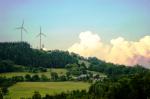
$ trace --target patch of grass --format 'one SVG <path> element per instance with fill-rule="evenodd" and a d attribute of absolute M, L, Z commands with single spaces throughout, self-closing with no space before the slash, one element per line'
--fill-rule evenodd
<path fill-rule="evenodd" d="M 69 82 L 22 82 L 18 83 L 13 86 L 9 88 L 9 93 L 6 97 L 5 95 L 5 98 L 11 97 L 11 99 L 20 99 L 20 97 L 31 97 L 33 95 L 34 91 L 39 91 L 43 97 L 46 94 L 53 94 L 51 95 L 57 94 L 63 92 L 65 92 L 79 89 L 80 90 L 84 89 L 88 90 L 88 89 L 90 85 L 89 83 L 81 82 L 71 82 L 67 81 Z"/>

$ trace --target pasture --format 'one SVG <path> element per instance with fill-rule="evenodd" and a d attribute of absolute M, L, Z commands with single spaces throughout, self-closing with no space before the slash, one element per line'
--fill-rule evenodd
<path fill-rule="evenodd" d="M 11 97 L 11 99 L 20 99 L 22 97 L 31 97 L 35 91 L 36 91 L 40 92 L 42 96 L 46 94 L 50 94 L 52 95 L 57 94 L 63 92 L 65 92 L 73 90 L 78 90 L 76 89 L 80 90 L 84 89 L 88 90 L 88 89 L 90 85 L 89 83 L 81 82 L 72 82 L 69 81 L 65 82 L 22 82 L 18 83 L 13 86 L 12 85 L 9 89 L 9 93 L 6 97 L 5 95 L 5 99 L 9 99 L 7 98 Z"/>

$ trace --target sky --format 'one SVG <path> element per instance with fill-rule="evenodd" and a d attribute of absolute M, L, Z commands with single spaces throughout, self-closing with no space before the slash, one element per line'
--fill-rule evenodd
<path fill-rule="evenodd" d="M 150 41 L 149 35 L 150 36 L 150 1 L 148 0 L 0 0 L 0 42 L 13 41 L 20 41 L 20 31 L 15 29 L 16 27 L 21 26 L 23 19 L 24 21 L 24 26 L 28 32 L 23 34 L 23 40 L 28 42 L 35 48 L 39 48 L 39 38 L 35 36 L 40 32 L 40 25 L 42 28 L 42 32 L 47 36 L 42 38 L 42 44 L 44 44 L 45 48 L 50 50 L 55 49 L 68 50 L 71 52 L 75 52 L 81 55 L 86 56 L 96 56 L 107 61 L 116 63 L 123 64 L 131 65 L 139 63 L 139 60 L 141 60 L 140 64 L 148 64 L 150 58 L 148 53 L 150 52 L 149 46 L 146 42 Z M 121 53 L 129 53 L 121 56 L 118 55 L 118 50 Z M 118 61 L 118 57 L 122 57 L 124 56 L 123 60 Z M 122 44 L 123 48 L 121 48 L 120 48 Z M 140 44 L 143 47 L 139 47 Z M 133 51 L 137 50 L 136 53 Z M 121 44 L 117 42 L 122 42 Z M 122 49 L 125 51 L 120 51 Z"/>

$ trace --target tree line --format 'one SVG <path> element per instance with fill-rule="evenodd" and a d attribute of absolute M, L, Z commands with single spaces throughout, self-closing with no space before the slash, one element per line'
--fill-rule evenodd
<path fill-rule="evenodd" d="M 58 50 L 48 51 L 39 50 L 31 48 L 31 47 L 28 43 L 24 42 L 3 42 L 5 43 L 0 43 L 0 60 L 10 60 L 14 62 L 15 64 L 27 66 L 42 67 L 50 67 L 61 68 L 65 67 L 65 65 L 73 63 L 77 63 L 79 61 L 73 56 L 76 54 L 70 53 L 67 51 L 62 51 Z"/>
<path fill-rule="evenodd" d="M 90 65 L 88 69 L 92 71 L 96 71 L 98 72 L 105 73 L 105 74 L 109 76 L 107 77 L 114 77 L 124 75 L 131 75 L 135 74 L 142 73 L 149 71 L 149 69 L 147 69 L 142 66 L 137 64 L 138 65 L 132 66 L 121 65 L 110 63 L 108 63 L 104 61 L 100 60 L 95 57 L 90 57 L 86 60 L 90 63 Z"/>

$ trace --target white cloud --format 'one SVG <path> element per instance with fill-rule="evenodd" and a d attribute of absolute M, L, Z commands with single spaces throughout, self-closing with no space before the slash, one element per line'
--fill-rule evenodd
<path fill-rule="evenodd" d="M 85 31 L 87 32 L 81 32 L 79 36 L 80 40 L 80 42 L 78 43 L 73 44 L 68 50 L 71 52 L 74 52 L 86 57 L 92 56 L 101 57 L 103 60 L 103 56 L 107 56 L 105 54 L 109 53 L 108 52 L 108 47 L 104 45 L 103 44 L 100 39 L 100 37 L 96 34 L 93 33 L 89 31 Z"/>
<path fill-rule="evenodd" d="M 150 68 L 150 36 L 146 36 L 142 38 L 138 41 L 128 41 L 123 38 L 124 37 L 119 37 L 115 39 L 110 40 L 110 44 L 107 44 L 103 43 L 98 35 L 89 31 L 85 31 L 87 32 L 81 32 L 79 36 L 80 42 L 73 44 L 68 50 L 68 51 L 77 53 L 81 55 L 86 57 L 93 56 L 97 57 L 106 61 L 115 63 L 120 64 L 130 65 L 141 64 L 145 66 L 146 67 Z"/>

